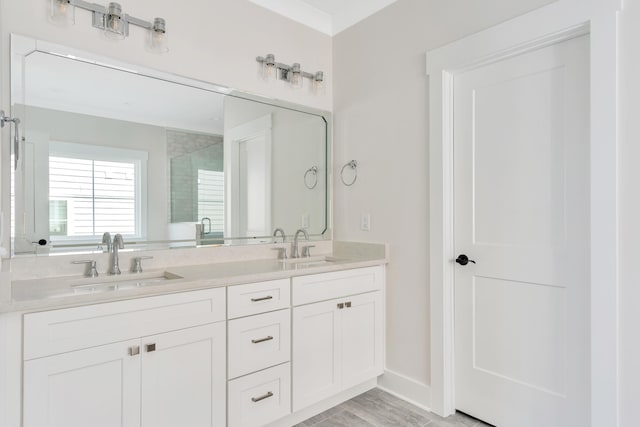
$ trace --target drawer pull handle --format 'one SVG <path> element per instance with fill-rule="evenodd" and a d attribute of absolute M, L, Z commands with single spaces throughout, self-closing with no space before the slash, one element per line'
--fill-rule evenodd
<path fill-rule="evenodd" d="M 270 391 L 265 394 L 261 396 L 251 398 L 251 400 L 255 403 L 271 397 L 275 395 Z"/>
<path fill-rule="evenodd" d="M 345 304 L 343 303 L 338 303 L 337 306 L 338 309 L 344 309 Z"/>
<path fill-rule="evenodd" d="M 145 346 L 146 352 L 152 352 L 156 351 L 156 344 L 154 343 L 152 344 L 146 344 Z"/>
<path fill-rule="evenodd" d="M 267 341 L 273 340 L 275 338 L 272 336 L 267 336 L 267 337 L 259 339 L 251 339 L 252 343 L 256 344 L 261 343 Z"/>
<path fill-rule="evenodd" d="M 128 348 L 128 352 L 129 356 L 133 356 L 138 355 L 140 351 L 140 347 L 138 346 L 133 346 Z"/>
<path fill-rule="evenodd" d="M 345 307 L 350 308 L 351 308 L 352 304 L 351 301 L 349 301 L 345 303 Z"/>
<path fill-rule="evenodd" d="M 271 295 L 259 298 L 251 298 L 251 301 L 254 302 L 258 302 L 273 299 L 273 296 L 269 296 Z"/>

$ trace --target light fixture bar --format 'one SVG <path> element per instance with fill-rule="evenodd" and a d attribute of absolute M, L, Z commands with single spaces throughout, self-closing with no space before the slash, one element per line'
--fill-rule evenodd
<path fill-rule="evenodd" d="M 102 5 L 81 0 L 56 0 L 62 3 L 65 2 L 72 6 L 92 12 L 93 16 L 92 25 L 97 28 L 105 30 L 107 25 L 107 18 L 110 12 L 110 9 L 114 6 L 121 10 L 119 3 L 110 3 L 108 8 Z M 149 30 L 155 30 L 154 23 L 126 14 L 122 14 L 119 19 L 123 21 L 124 29 L 124 35 L 128 37 L 128 25 L 130 24 Z"/>
<path fill-rule="evenodd" d="M 271 61 L 274 61 L 273 64 L 280 72 L 280 78 L 283 80 L 290 81 L 291 76 L 291 72 L 294 71 L 294 65 L 295 67 L 302 77 L 307 78 L 315 82 L 321 82 L 325 79 L 322 70 L 315 73 L 311 73 L 303 71 L 299 71 L 300 65 L 296 63 L 292 66 L 283 63 L 275 62 L 274 55 L 270 54 L 264 57 L 260 56 L 256 57 L 257 62 L 263 65 Z"/>

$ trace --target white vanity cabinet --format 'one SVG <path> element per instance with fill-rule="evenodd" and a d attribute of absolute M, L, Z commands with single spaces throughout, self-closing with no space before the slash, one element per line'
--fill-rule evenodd
<path fill-rule="evenodd" d="M 294 306 L 292 318 L 293 326 L 293 373 L 293 411 L 300 410 L 383 373 L 384 335 L 384 320 L 383 299 L 384 271 L 382 267 L 370 267 L 322 274 L 294 277 L 292 293 Z"/>
<path fill-rule="evenodd" d="M 253 283 L 182 292 L 24 314 L 14 325 L 16 337 L 22 337 L 22 358 L 17 350 L 13 357 L 16 365 L 22 362 L 22 396 L 17 391 L 11 395 L 13 402 L 22 402 L 22 424 L 17 416 L 10 427 L 169 427 L 239 427 L 288 426 L 355 395 L 375 383 L 375 378 L 383 372 L 384 338 L 384 265 L 289 277 Z"/>
<path fill-rule="evenodd" d="M 170 426 L 183 425 L 209 427 L 222 427 L 226 425 L 226 365 L 225 288 L 221 288 L 29 314 L 24 316 L 23 427 L 61 427 Z"/>

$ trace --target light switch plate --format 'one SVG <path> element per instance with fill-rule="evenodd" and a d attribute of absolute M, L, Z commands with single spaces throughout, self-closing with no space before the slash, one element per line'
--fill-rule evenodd
<path fill-rule="evenodd" d="M 370 231 L 371 225 L 371 217 L 369 213 L 363 213 L 361 216 L 360 229 L 363 231 Z"/>

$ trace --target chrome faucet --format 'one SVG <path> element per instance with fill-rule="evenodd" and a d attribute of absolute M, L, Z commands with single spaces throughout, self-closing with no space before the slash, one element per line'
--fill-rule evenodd
<path fill-rule="evenodd" d="M 111 261 L 109 274 L 113 275 L 117 275 L 121 274 L 119 266 L 119 249 L 124 249 L 124 242 L 121 234 L 116 234 L 113 240 Z"/>
<path fill-rule="evenodd" d="M 107 251 L 105 252 L 110 253 L 112 250 L 112 240 L 111 235 L 109 232 L 105 232 L 103 235 L 101 244 L 107 246 Z"/>
<path fill-rule="evenodd" d="M 203 236 L 208 234 L 211 232 L 212 224 L 211 219 L 208 217 L 203 217 L 201 220 L 201 236 Z M 204 229 L 205 219 L 208 223 L 208 231 L 205 232 Z"/>
<path fill-rule="evenodd" d="M 197 244 L 201 244 L 201 241 L 205 239 L 205 236 L 209 234 L 211 232 L 212 224 L 211 219 L 208 217 L 202 217 L 201 220 L 200 224 L 196 224 L 196 230 Z M 205 221 L 209 222 L 208 223 L 208 231 L 205 232 Z"/>
<path fill-rule="evenodd" d="M 88 270 L 87 268 L 87 272 L 85 275 L 86 277 L 97 278 L 99 274 L 96 267 L 96 261 L 94 260 L 80 260 L 78 261 L 73 261 L 70 263 L 75 264 L 87 264 Z"/>
<path fill-rule="evenodd" d="M 294 241 L 292 247 L 292 253 L 291 257 L 294 258 L 299 258 L 298 243 L 298 238 L 300 233 L 302 233 L 307 241 L 309 238 L 307 231 L 304 229 L 298 229 L 295 234 Z"/>
<path fill-rule="evenodd" d="M 286 238 L 284 230 L 281 228 L 276 228 L 273 233 L 274 241 L 275 244 L 277 242 L 275 241 L 279 232 L 282 238 L 282 243 L 285 243 Z"/>

